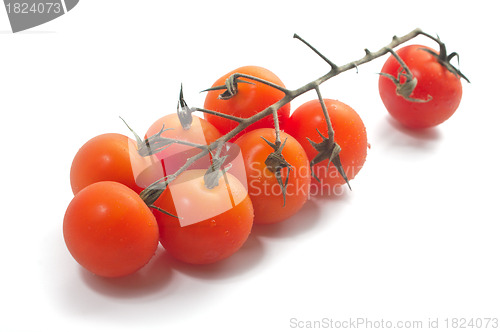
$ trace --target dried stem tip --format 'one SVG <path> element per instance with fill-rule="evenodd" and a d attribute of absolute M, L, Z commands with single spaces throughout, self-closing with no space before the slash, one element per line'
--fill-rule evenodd
<path fill-rule="evenodd" d="M 286 203 L 286 191 L 288 184 L 290 174 L 287 172 L 285 183 L 283 183 L 281 171 L 284 167 L 289 171 L 293 166 L 287 162 L 282 154 L 283 149 L 286 143 L 286 137 L 283 143 L 278 142 L 272 143 L 263 137 L 261 138 L 274 149 L 274 152 L 270 153 L 268 157 L 266 158 L 265 163 L 266 166 L 275 176 L 281 189 L 283 196 L 283 207 Z"/>

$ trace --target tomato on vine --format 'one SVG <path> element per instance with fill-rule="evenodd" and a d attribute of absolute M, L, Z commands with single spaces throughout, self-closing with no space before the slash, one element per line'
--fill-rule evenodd
<path fill-rule="evenodd" d="M 442 123 L 451 117 L 457 109 L 460 103 L 462 95 L 462 87 L 460 77 L 465 77 L 457 70 L 449 64 L 450 57 L 443 59 L 431 48 L 420 45 L 410 45 L 399 49 L 396 53 L 409 70 L 409 74 L 395 56 L 391 55 L 384 64 L 379 81 L 379 90 L 380 96 L 386 108 L 392 117 L 405 126 L 414 129 L 433 127 Z M 412 88 L 404 93 L 405 85 L 410 79 L 414 79 Z M 406 85 L 409 89 L 411 85 Z"/>
<path fill-rule="evenodd" d="M 107 277 L 121 277 L 135 272 L 148 263 L 154 254 L 158 245 L 159 234 L 157 222 L 149 207 L 144 203 L 136 192 L 121 183 L 108 181 L 94 183 L 86 187 L 77 193 L 68 206 L 63 221 L 63 233 L 65 242 L 69 251 L 76 261 L 86 269 L 100 276 Z"/>
<path fill-rule="evenodd" d="M 192 115 L 192 121 L 189 128 L 184 128 L 177 114 L 173 113 L 164 116 L 156 120 L 147 131 L 145 135 L 145 141 L 160 133 L 161 138 L 167 138 L 202 145 L 208 145 L 221 137 L 219 130 L 213 125 L 205 119 Z M 167 146 L 160 146 L 155 156 L 163 164 L 165 175 L 172 174 L 184 164 L 188 158 L 197 154 L 200 150 L 196 147 L 179 143 L 175 143 Z"/>
<path fill-rule="evenodd" d="M 115 133 L 108 133 L 99 135 L 89 140 L 78 150 L 73 160 L 70 171 L 70 182 L 74 194 L 76 194 L 87 186 L 93 183 L 103 181 L 113 181 L 121 183 L 139 193 L 151 183 L 164 176 L 163 169 L 157 158 L 154 156 L 143 157 L 138 152 L 137 142 L 124 135 Z"/>
<path fill-rule="evenodd" d="M 338 100 L 324 99 L 325 104 L 334 133 L 334 140 L 340 148 L 339 158 L 346 177 L 350 181 L 356 176 L 364 164 L 367 154 L 367 134 L 363 121 L 354 109 Z M 320 144 L 324 138 L 328 136 L 328 129 L 325 117 L 319 100 L 312 100 L 303 104 L 292 113 L 286 131 L 298 140 L 304 148 L 309 159 L 313 160 L 319 152 L 312 143 Z M 327 159 L 312 166 L 312 173 L 319 181 L 314 180 L 310 183 L 315 186 L 314 191 L 311 189 L 312 194 L 331 194 L 337 186 L 345 183 L 345 179 L 336 167 Z"/>
<path fill-rule="evenodd" d="M 173 215 L 172 216 L 157 210 L 153 211 L 158 222 L 160 233 L 160 242 L 169 254 L 180 261 L 192 264 L 207 264 L 216 262 L 229 257 L 239 250 L 247 239 L 252 228 L 254 215 L 252 203 L 244 186 L 237 178 L 227 172 L 218 179 L 218 184 L 211 189 L 207 188 L 204 177 L 206 170 L 202 169 L 184 171 L 176 179 L 169 183 L 166 189 L 156 201 L 154 205 Z"/>
<path fill-rule="evenodd" d="M 226 81 L 231 75 L 236 73 L 248 75 L 259 78 L 284 88 L 285 86 L 281 80 L 272 72 L 264 68 L 256 66 L 244 66 L 228 73 L 215 81 L 211 89 L 207 93 L 204 105 L 206 109 L 241 118 L 248 118 L 258 113 L 278 101 L 284 96 L 283 92 L 266 84 L 249 79 L 241 78 L 239 83 L 230 88 L 237 89 L 237 93 L 229 98 L 219 97 L 224 89 L 226 89 Z M 232 120 L 217 115 L 205 113 L 205 119 L 218 128 L 221 134 L 225 134 L 236 127 L 238 123 Z M 267 127 L 274 128 L 274 118 L 270 115 L 248 127 L 242 132 L 247 132 L 259 128 Z M 284 126 L 290 114 L 290 105 L 286 104 L 277 111 L 280 125 Z M 221 89 L 213 89 L 219 87 Z"/>
<path fill-rule="evenodd" d="M 269 128 L 261 128 L 246 133 L 237 139 L 234 143 L 240 147 L 246 170 L 248 190 L 254 208 L 256 224 L 268 224 L 280 222 L 292 216 L 302 208 L 309 196 L 311 176 L 307 154 L 295 138 L 284 132 L 280 132 L 281 143 L 279 147 L 275 145 L 276 136 L 275 129 Z"/>

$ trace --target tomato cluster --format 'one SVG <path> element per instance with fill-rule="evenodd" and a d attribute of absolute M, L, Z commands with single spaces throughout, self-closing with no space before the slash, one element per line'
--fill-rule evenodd
<path fill-rule="evenodd" d="M 326 121 L 318 111 L 319 101 L 304 104 L 291 118 L 289 103 L 278 111 L 280 131 L 275 130 L 272 115 L 262 118 L 228 141 L 222 155 L 226 158 L 215 184 L 207 186 L 207 171 L 213 164 L 213 151 L 198 160 L 167 184 L 166 180 L 191 158 L 204 151 L 200 146 L 208 146 L 235 128 L 238 122 L 212 114 L 205 114 L 205 119 L 193 115 L 189 128 L 184 127 L 177 114 L 169 114 L 154 122 L 142 140 L 134 140 L 121 134 L 109 133 L 92 138 L 81 147 L 74 158 L 70 174 L 71 185 L 75 196 L 69 205 L 64 218 L 63 233 L 69 251 L 83 267 L 100 276 L 111 277 L 123 276 L 137 271 L 151 259 L 160 243 L 173 258 L 192 264 L 206 264 L 216 262 L 232 255 L 244 244 L 255 224 L 267 224 L 281 222 L 298 212 L 310 196 L 311 180 L 310 160 L 315 157 L 308 139 L 320 141 L 316 128 L 325 135 Z M 205 107 L 217 112 L 243 118 L 251 117 L 282 98 L 284 93 L 262 82 L 238 82 L 238 91 L 234 98 L 224 99 L 215 97 L 222 92 L 214 90 L 207 93 Z M 337 140 L 342 144 L 341 157 L 349 167 L 361 168 L 366 154 L 366 134 L 363 124 L 354 110 L 339 102 L 327 100 L 326 105 L 330 113 Z M 215 82 L 214 87 L 221 85 L 235 71 L 285 87 L 276 75 L 262 67 L 246 66 L 229 73 Z M 319 182 L 325 185 L 341 185 L 343 180 L 330 181 L 328 171 L 320 175 Z M 159 190 L 153 204 L 146 202 L 141 192 Z M 144 155 L 139 152 L 146 141 L 153 153 Z M 307 126 L 301 124 L 303 116 L 316 119 L 307 122 Z M 162 146 L 156 146 L 162 139 L 173 139 Z M 351 121 L 355 121 L 359 126 L 350 128 Z"/>
<path fill-rule="evenodd" d="M 203 118 L 190 114 L 169 114 L 155 121 L 142 139 L 134 132 L 135 140 L 121 134 L 109 133 L 92 138 L 79 149 L 72 163 L 70 181 L 74 196 L 67 209 L 63 224 L 63 234 L 69 253 L 87 270 L 104 277 L 119 277 L 133 273 L 145 265 L 154 255 L 160 243 L 174 259 L 191 264 L 210 264 L 229 257 L 242 247 L 252 230 L 255 225 L 283 222 L 299 211 L 311 196 L 331 194 L 354 178 L 365 163 L 368 145 L 366 129 L 358 113 L 349 106 L 337 100 L 320 98 L 306 102 L 291 113 L 288 102 L 273 114 L 268 112 L 242 129 L 241 124 L 281 100 L 287 91 L 282 81 L 268 69 L 247 65 L 230 72 L 216 81 L 207 93 Z M 393 55 L 389 58 L 383 68 L 379 86 L 380 94 L 388 110 L 398 121 L 411 128 L 421 128 L 436 125 L 450 117 L 458 106 L 461 95 L 460 78 L 440 63 L 430 50 L 415 45 L 399 50 L 399 57 L 405 61 L 406 70 Z M 399 90 L 414 79 L 420 83 L 405 95 Z M 231 81 L 234 73 L 240 73 L 242 78 Z M 182 111 L 185 106 L 181 96 Z"/>

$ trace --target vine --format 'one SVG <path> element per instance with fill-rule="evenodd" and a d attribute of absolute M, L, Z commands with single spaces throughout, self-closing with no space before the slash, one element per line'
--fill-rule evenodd
<path fill-rule="evenodd" d="M 226 156 L 221 156 L 221 150 L 225 143 L 232 139 L 250 125 L 270 115 L 274 116 L 275 142 L 265 141 L 275 150 L 267 157 L 266 166 L 276 177 L 281 187 L 285 204 L 285 197 L 288 178 L 283 182 L 281 171 L 285 168 L 289 170 L 290 166 L 281 153 L 287 140 L 281 141 L 277 110 L 303 94 L 314 90 L 321 104 L 328 129 L 327 136 L 320 134 L 321 142 L 315 142 L 309 139 L 317 154 L 310 162 L 310 167 L 325 160 L 334 165 L 347 184 L 351 188 L 339 157 L 341 146 L 335 142 L 335 135 L 319 86 L 335 76 L 381 57 L 389 53 L 396 57 L 402 68 L 397 77 L 379 73 L 388 77 L 395 83 L 398 94 L 410 101 L 424 103 L 432 100 L 432 95 L 425 99 L 417 99 L 409 97 L 418 83 L 404 62 L 395 52 L 395 48 L 421 35 L 430 39 L 439 44 L 439 53 L 430 52 L 446 68 L 455 75 L 470 81 L 456 68 L 450 64 L 450 60 L 459 55 L 454 52 L 448 55 L 445 45 L 440 39 L 424 32 L 420 29 L 415 29 L 407 34 L 399 37 L 394 36 L 389 44 L 374 52 L 364 48 L 365 55 L 357 60 L 338 66 L 305 40 L 295 33 L 293 37 L 303 43 L 328 64 L 330 68 L 327 73 L 312 81 L 296 89 L 292 90 L 253 76 L 237 73 L 230 76 L 223 85 L 210 88 L 202 91 L 221 91 L 219 99 L 230 99 L 238 93 L 238 84 L 255 84 L 254 82 L 265 84 L 284 93 L 281 99 L 251 117 L 245 118 L 237 117 L 198 107 L 189 107 L 183 97 L 183 89 L 181 85 L 177 111 L 178 116 L 184 129 L 189 129 L 192 121 L 192 114 L 197 112 L 215 115 L 228 119 L 237 123 L 236 127 L 209 145 L 194 144 L 189 142 L 162 137 L 161 134 L 168 129 L 163 128 L 156 134 L 142 141 L 129 126 L 137 139 L 139 155 L 146 156 L 152 155 L 164 149 L 173 144 L 184 144 L 200 150 L 197 154 L 187 159 L 185 164 L 176 171 L 158 180 L 143 190 L 140 195 L 147 205 L 153 208 L 160 209 L 153 204 L 171 182 L 198 160 L 210 153 L 212 164 L 207 171 L 204 178 L 207 188 L 213 188 L 227 168 L 223 168 Z M 312 172 L 313 177 L 318 180 L 317 176 Z"/>

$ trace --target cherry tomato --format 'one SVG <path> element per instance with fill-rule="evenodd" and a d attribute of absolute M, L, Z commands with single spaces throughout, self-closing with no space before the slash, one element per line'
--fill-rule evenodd
<path fill-rule="evenodd" d="M 297 140 L 283 131 L 280 132 L 280 139 L 284 146 L 281 152 L 284 159 L 291 167 L 283 167 L 280 172 L 282 183 L 284 185 L 288 176 L 288 183 L 285 191 L 286 195 L 284 198 L 282 188 L 275 174 L 267 167 L 265 162 L 269 155 L 275 151 L 263 138 L 267 139 L 270 143 L 275 143 L 275 130 L 271 128 L 261 128 L 249 132 L 238 138 L 235 142 L 240 147 L 245 164 L 249 194 L 254 208 L 256 224 L 268 224 L 280 222 L 288 218 L 298 212 L 306 202 L 309 196 L 311 177 L 308 157 L 303 148 Z"/>
<path fill-rule="evenodd" d="M 284 96 L 284 93 L 270 86 L 244 78 L 240 79 L 254 84 L 242 83 L 237 84 L 237 94 L 231 98 L 226 100 L 217 98 L 224 90 L 209 91 L 206 97 L 204 107 L 207 109 L 243 118 L 247 118 L 256 114 L 278 101 Z M 244 66 L 228 73 L 217 80 L 212 87 L 224 86 L 226 79 L 235 73 L 239 73 L 253 76 L 265 80 L 285 88 L 285 84 L 272 72 L 264 68 L 256 66 Z M 237 127 L 237 122 L 214 115 L 209 114 L 205 114 L 205 118 L 211 123 L 218 128 L 222 135 Z M 273 117 L 270 115 L 246 128 L 243 132 L 247 132 L 257 128 L 270 127 L 274 127 Z M 280 126 L 285 125 L 290 113 L 290 105 L 287 104 L 278 110 L 278 114 Z"/>
<path fill-rule="evenodd" d="M 409 101 L 396 93 L 396 84 L 389 78 L 381 75 L 379 79 L 379 93 L 386 108 L 391 115 L 404 126 L 415 129 L 435 126 L 443 122 L 452 116 L 458 107 L 462 97 L 462 87 L 460 78 L 438 62 L 437 58 L 423 49 L 435 51 L 425 46 L 419 45 L 410 45 L 400 49 L 396 52 L 408 67 L 410 71 L 417 80 L 417 84 L 410 97 L 416 99 L 428 102 L 415 102 Z M 391 55 L 382 68 L 382 72 L 397 78 L 403 66 Z M 401 77 L 402 82 L 406 81 L 405 77 Z"/>
<path fill-rule="evenodd" d="M 155 205 L 178 217 L 176 218 L 155 210 L 153 212 L 157 219 L 160 231 L 160 242 L 169 254 L 180 261 L 193 264 L 207 264 L 216 262 L 229 257 L 239 250 L 249 236 L 253 222 L 253 207 L 247 192 L 242 184 L 228 172 L 219 179 L 218 185 L 211 189 L 205 187 L 204 176 L 206 170 L 188 170 L 183 172 L 173 181 L 156 201 Z"/>
<path fill-rule="evenodd" d="M 105 277 L 119 277 L 133 273 L 145 265 L 153 256 L 158 245 L 159 234 L 157 224 L 153 214 L 136 192 L 122 184 L 110 181 L 104 181 L 91 184 L 78 192 L 68 206 L 63 223 L 63 232 L 66 245 L 74 259 L 86 269 L 97 275 Z"/>
<path fill-rule="evenodd" d="M 217 128 L 206 120 L 193 115 L 193 120 L 189 129 L 183 129 L 177 114 L 173 113 L 162 117 L 155 121 L 146 132 L 145 139 L 149 138 L 157 134 L 163 129 L 161 136 L 165 138 L 169 138 L 198 144 L 207 145 L 222 137 Z M 185 164 L 188 158 L 201 152 L 198 148 L 176 143 L 169 146 L 155 155 L 163 164 L 165 174 L 172 174 Z M 206 157 L 204 160 L 205 164 L 209 165 L 209 161 Z M 201 167 L 201 159 L 196 165 Z"/>
<path fill-rule="evenodd" d="M 72 163 L 70 173 L 70 180 L 73 193 L 76 194 L 90 184 L 101 181 L 115 181 L 124 184 L 138 193 L 154 181 L 164 176 L 163 169 L 156 157 L 141 157 L 137 151 L 137 145 L 135 141 L 123 135 L 114 133 L 107 133 L 95 137 L 88 141 L 81 147 L 75 156 Z"/>
<path fill-rule="evenodd" d="M 329 115 L 334 132 L 334 139 L 341 149 L 339 156 L 342 165 L 346 175 L 349 180 L 353 179 L 358 173 L 364 164 L 367 153 L 367 136 L 365 127 L 363 122 L 357 113 L 349 106 L 339 101 L 325 98 L 324 102 Z M 323 140 L 317 130 L 324 136 L 328 137 L 327 124 L 319 100 L 313 100 L 303 104 L 292 113 L 288 124 L 287 131 L 298 140 L 305 150 L 309 159 L 311 160 L 319 153 L 308 140 L 308 138 L 317 144 Z M 315 195 L 329 195 L 336 192 L 336 186 L 344 184 L 345 181 L 333 164 L 328 165 L 328 160 L 324 160 L 311 168 L 320 181 L 312 180 L 312 184 L 311 193 Z"/>

